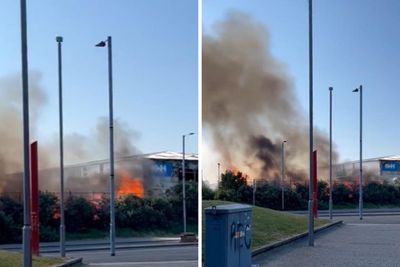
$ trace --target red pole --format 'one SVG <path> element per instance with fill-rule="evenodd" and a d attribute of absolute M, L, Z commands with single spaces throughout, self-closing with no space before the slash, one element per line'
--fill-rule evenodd
<path fill-rule="evenodd" d="M 30 148 L 30 185 L 31 185 L 30 189 L 31 197 L 30 202 L 31 212 L 30 217 L 31 215 L 31 250 L 33 255 L 39 255 L 39 220 L 38 197 L 38 157 L 37 140 L 31 144 Z"/>
<path fill-rule="evenodd" d="M 313 192 L 313 215 L 315 218 L 318 217 L 318 209 L 317 190 L 317 150 L 313 151 L 313 170 L 312 174 L 313 182 L 312 186 Z"/>

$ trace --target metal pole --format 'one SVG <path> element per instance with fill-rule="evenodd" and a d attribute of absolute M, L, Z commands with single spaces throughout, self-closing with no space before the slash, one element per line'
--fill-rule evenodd
<path fill-rule="evenodd" d="M 59 89 L 59 125 L 60 159 L 60 227 L 59 231 L 60 235 L 60 253 L 61 257 L 65 257 L 65 225 L 64 202 L 64 167 L 63 132 L 63 111 L 62 88 L 62 47 L 63 37 L 57 35 L 56 40 L 58 44 L 58 75 L 59 79 L 58 83 Z"/>
<path fill-rule="evenodd" d="M 330 157 L 329 170 L 329 211 L 329 217 L 332 221 L 332 207 L 333 209 L 332 194 L 333 189 L 332 186 L 332 94 L 333 88 L 331 87 L 329 87 L 330 95 L 330 140 L 329 147 L 330 151 L 329 153 Z"/>
<path fill-rule="evenodd" d="M 308 230 L 309 234 L 308 245 L 310 246 L 314 246 L 314 220 L 312 212 L 313 202 L 312 181 L 313 159 L 313 55 L 312 48 L 313 50 L 312 25 L 312 0 L 309 0 L 309 191 L 308 214 Z"/>
<path fill-rule="evenodd" d="M 182 169 L 182 184 L 183 202 L 183 223 L 184 229 L 183 227 L 183 232 L 186 233 L 186 202 L 185 185 L 185 135 L 183 135 L 183 152 Z"/>
<path fill-rule="evenodd" d="M 363 178 L 362 173 L 363 175 L 362 168 L 362 99 L 363 101 L 362 94 L 362 85 L 360 85 L 360 161 L 359 180 L 359 212 L 360 220 L 364 219 L 363 218 L 363 193 L 362 188 Z"/>
<path fill-rule="evenodd" d="M 23 110 L 23 162 L 24 166 L 23 173 L 23 189 L 24 197 L 23 201 L 24 205 L 24 222 L 22 230 L 23 240 L 23 267 L 30 267 L 32 263 L 31 252 L 31 232 L 30 209 L 30 184 L 29 177 L 30 173 L 29 158 L 29 102 L 28 77 L 28 66 L 27 43 L 27 27 L 26 0 L 21 0 L 20 4 L 21 36 L 21 52 L 22 74 L 22 88 Z"/>
<path fill-rule="evenodd" d="M 108 47 L 108 68 L 109 76 L 108 74 L 109 86 L 109 135 L 110 141 L 109 139 L 110 147 L 110 250 L 111 256 L 115 256 L 115 226 L 116 228 L 115 221 L 115 206 L 114 202 L 115 198 L 114 195 L 115 191 L 114 178 L 114 143 L 113 120 L 113 91 L 112 68 L 112 39 L 109 35 L 107 39 Z"/>
<path fill-rule="evenodd" d="M 281 145 L 281 198 L 282 210 L 284 210 L 284 143 L 287 141 L 283 141 Z"/>
<path fill-rule="evenodd" d="M 218 187 L 219 189 L 220 185 L 220 179 L 221 181 L 220 171 L 220 163 L 217 163 L 218 169 L 218 178 L 217 176 L 218 180 L 217 178 Z"/>
<path fill-rule="evenodd" d="M 256 186 L 256 181 L 257 180 L 253 179 L 253 206 L 255 206 L 255 200 Z"/>

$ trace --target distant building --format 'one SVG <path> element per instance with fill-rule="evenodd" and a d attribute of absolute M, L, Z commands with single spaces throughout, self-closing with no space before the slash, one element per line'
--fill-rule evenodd
<path fill-rule="evenodd" d="M 389 156 L 373 158 L 363 160 L 363 177 L 365 182 L 373 181 L 385 181 L 391 183 L 400 178 L 400 155 L 395 155 L 393 156 Z M 336 164 L 333 168 L 333 176 L 337 181 L 350 180 L 358 179 L 359 171 L 359 161 L 350 161 L 345 163 Z"/>
<path fill-rule="evenodd" d="M 132 193 L 138 196 L 147 196 L 163 194 L 170 188 L 175 185 L 179 184 L 182 179 L 182 153 L 166 151 L 154 153 L 119 157 L 115 158 L 115 186 L 117 196 L 121 194 Z M 89 197 L 100 194 L 108 194 L 109 190 L 109 160 L 106 159 L 64 166 L 65 188 L 67 193 Z M 39 190 L 59 193 L 60 172 L 58 167 L 54 168 L 44 169 L 39 171 Z M 188 153 L 185 156 L 185 181 L 198 181 L 198 154 Z M 8 194 L 20 198 L 22 187 L 22 173 L 8 175 L 8 179 L 13 182 L 1 190 L 0 194 Z"/>

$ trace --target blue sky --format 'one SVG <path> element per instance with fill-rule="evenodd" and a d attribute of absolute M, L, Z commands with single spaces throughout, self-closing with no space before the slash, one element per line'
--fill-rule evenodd
<path fill-rule="evenodd" d="M 108 116 L 107 49 L 94 48 L 95 44 L 111 35 L 113 39 L 114 97 L 114 117 L 121 120 L 131 128 L 140 133 L 140 137 L 136 144 L 139 149 L 146 153 L 165 150 L 181 151 L 182 134 L 193 131 L 197 133 L 198 109 L 197 97 L 198 73 L 197 2 L 182 0 L 166 1 L 160 0 L 110 1 L 100 0 L 96 1 L 68 0 L 61 1 L 42 0 L 28 2 L 28 47 L 30 71 L 38 71 L 42 74 L 41 85 L 48 97 L 48 103 L 43 109 L 40 117 L 38 138 L 44 140 L 57 136 L 58 132 L 57 45 L 54 37 L 61 34 L 64 38 L 63 51 L 64 106 L 64 132 L 87 135 L 96 127 L 97 117 Z M 0 8 L 1 25 L 0 30 L 0 77 L 19 74 L 21 69 L 20 46 L 19 1 L 11 0 L 2 0 Z M 187 151 L 197 152 L 197 136 L 187 141 Z"/>
<path fill-rule="evenodd" d="M 354 160 L 359 158 L 359 95 L 350 91 L 362 84 L 364 100 L 363 140 L 364 158 L 375 157 L 400 153 L 400 143 L 398 139 L 400 133 L 398 103 L 400 96 L 398 77 L 400 77 L 400 37 L 399 33 L 400 23 L 400 1 L 392 0 L 377 1 L 373 0 L 337 0 L 333 1 L 314 1 L 314 125 L 328 134 L 329 128 L 329 86 L 334 86 L 333 105 L 333 138 L 342 161 L 349 159 Z M 212 33 L 212 24 L 223 19 L 228 11 L 233 10 L 244 12 L 266 26 L 270 34 L 270 39 L 273 56 L 286 65 L 286 71 L 292 79 L 294 88 L 304 113 L 308 114 L 308 0 L 255 0 L 251 1 L 225 0 L 216 1 L 203 0 L 203 31 Z"/>

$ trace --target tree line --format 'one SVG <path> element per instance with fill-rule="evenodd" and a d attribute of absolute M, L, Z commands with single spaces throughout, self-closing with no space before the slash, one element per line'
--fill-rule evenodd
<path fill-rule="evenodd" d="M 138 232 L 163 231 L 168 232 L 174 228 L 179 228 L 182 224 L 182 184 L 179 184 L 166 191 L 165 195 L 154 197 L 148 197 L 140 198 L 133 195 L 126 195 L 117 199 L 115 205 L 117 230 L 119 228 L 129 229 Z M 65 223 L 67 233 L 84 233 L 90 230 L 108 231 L 109 227 L 109 199 L 106 194 L 96 201 L 71 194 L 66 198 L 65 205 Z M 7 196 L 0 196 L 0 243 L 20 243 L 21 239 L 23 220 L 23 204 Z M 57 241 L 59 236 L 60 215 L 59 217 L 60 206 L 59 199 L 54 193 L 48 192 L 40 192 L 39 197 L 39 201 L 40 241 Z M 186 200 L 187 222 L 189 224 L 197 225 L 198 215 L 198 187 L 196 182 L 186 182 Z"/>
<path fill-rule="evenodd" d="M 206 184 L 203 183 L 202 195 L 204 200 L 210 200 L 214 199 L 253 204 L 253 187 L 248 184 L 248 177 L 240 172 L 227 171 L 221 175 L 221 180 L 217 189 L 213 190 Z M 365 204 L 380 205 L 400 205 L 400 188 L 399 184 L 390 184 L 386 182 L 376 182 L 373 181 L 363 185 L 363 199 Z M 255 197 L 255 204 L 259 206 L 279 210 L 281 209 L 281 186 L 264 180 L 257 181 Z M 284 187 L 285 209 L 290 210 L 306 210 L 308 206 L 308 183 L 298 183 L 291 187 Z M 358 203 L 359 195 L 358 184 L 344 183 L 340 183 L 334 182 L 332 193 L 333 204 L 338 206 L 349 207 Z M 318 181 L 317 186 L 318 209 L 328 209 L 329 201 L 329 186 L 327 182 L 323 181 Z"/>

